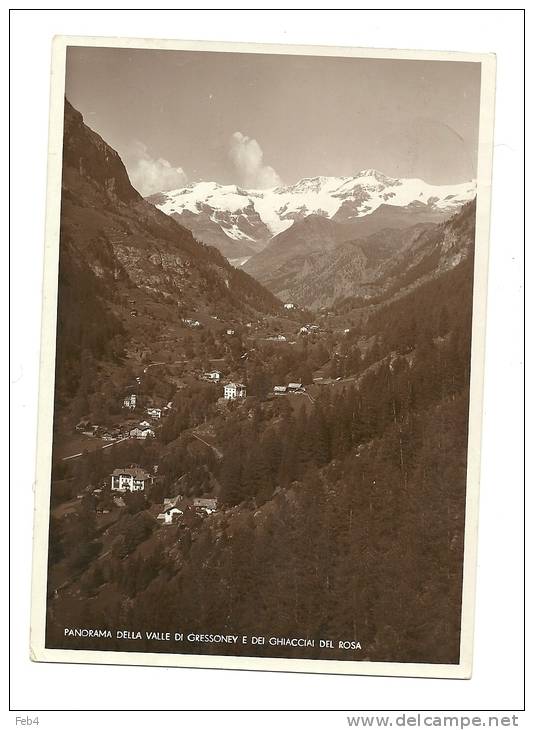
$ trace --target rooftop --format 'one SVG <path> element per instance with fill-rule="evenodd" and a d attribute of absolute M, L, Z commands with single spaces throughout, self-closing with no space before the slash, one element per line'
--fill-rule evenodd
<path fill-rule="evenodd" d="M 128 467 L 126 468 L 117 468 L 112 472 L 112 476 L 128 475 L 138 479 L 146 479 L 150 477 L 150 474 L 143 469 L 139 467 Z"/>

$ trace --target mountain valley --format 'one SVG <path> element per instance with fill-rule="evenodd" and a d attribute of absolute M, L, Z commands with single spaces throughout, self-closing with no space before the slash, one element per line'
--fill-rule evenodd
<path fill-rule="evenodd" d="M 474 184 L 439 189 L 419 181 L 395 180 L 369 169 L 352 178 L 314 178 L 266 192 L 202 183 L 144 200 L 132 186 L 119 155 L 66 102 L 64 148 L 47 620 L 47 646 L 74 649 L 262 655 L 303 658 L 293 647 L 166 646 L 145 638 L 137 642 L 65 636 L 64 626 L 147 627 L 168 631 L 309 636 L 318 641 L 308 658 L 456 663 L 459 658 L 475 217 Z M 362 650 L 356 653 L 318 648 L 323 637 L 361 639 Z M 146 480 L 138 491 L 115 491 L 117 474 Z M 234 268 L 225 257 L 245 263 Z"/>

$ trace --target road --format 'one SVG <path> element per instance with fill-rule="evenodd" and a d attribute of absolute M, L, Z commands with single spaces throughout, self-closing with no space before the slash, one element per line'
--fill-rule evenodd
<path fill-rule="evenodd" d="M 195 432 L 191 432 L 191 435 L 213 450 L 215 454 L 218 459 L 222 459 L 223 457 L 223 453 L 216 447 L 206 441 L 197 434 Z"/>
<path fill-rule="evenodd" d="M 113 446 L 128 439 L 130 437 L 124 437 L 118 440 L 106 444 L 100 447 L 100 449 L 94 449 L 97 450 L 102 450 Z M 75 454 L 63 457 L 62 461 L 70 460 L 81 457 L 86 453 L 92 453 L 90 452 L 80 452 Z"/>

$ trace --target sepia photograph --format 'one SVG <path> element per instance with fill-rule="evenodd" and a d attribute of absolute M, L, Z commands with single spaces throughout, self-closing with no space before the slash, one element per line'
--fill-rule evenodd
<path fill-rule="evenodd" d="M 469 678 L 471 669 L 495 57 L 471 54 L 58 37 L 53 52 L 43 334 L 35 527 L 31 652 L 35 660 L 224 667 L 319 672 Z"/>

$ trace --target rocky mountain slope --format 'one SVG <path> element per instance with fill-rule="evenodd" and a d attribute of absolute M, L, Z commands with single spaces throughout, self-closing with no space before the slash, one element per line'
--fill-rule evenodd
<path fill-rule="evenodd" d="M 411 219 L 412 223 L 442 220 L 475 196 L 476 188 L 474 181 L 452 185 L 431 185 L 419 179 L 391 178 L 375 170 L 364 170 L 351 177 L 325 177 L 305 178 L 293 185 L 264 190 L 246 190 L 235 185 L 220 185 L 214 182 L 193 183 L 184 188 L 156 194 L 147 198 L 158 208 L 190 229 L 199 240 L 217 247 L 228 259 L 250 256 L 264 248 L 272 237 L 288 229 L 293 223 L 313 214 L 342 223 L 349 223 L 371 214 L 381 206 L 403 210 L 406 217 Z"/>
<path fill-rule="evenodd" d="M 66 100 L 65 111 L 63 182 L 61 221 L 61 256 L 74 255 L 78 262 L 84 262 L 96 276 L 117 286 L 119 282 L 125 282 L 190 308 L 215 302 L 222 306 L 233 307 L 236 312 L 243 312 L 244 307 L 256 311 L 275 311 L 279 305 L 275 297 L 245 273 L 234 269 L 216 249 L 198 243 L 190 232 L 143 199 L 130 183 L 126 170 L 118 154 L 84 123 L 81 115 Z"/>
<path fill-rule="evenodd" d="M 449 220 L 439 224 L 427 222 L 404 227 L 398 223 L 409 222 L 409 216 L 400 221 L 406 212 L 392 214 L 384 205 L 372 214 L 349 224 L 343 224 L 316 216 L 310 216 L 272 239 L 268 247 L 247 262 L 244 268 L 283 300 L 311 308 L 330 307 L 337 301 L 346 297 L 355 297 L 367 300 L 377 296 L 384 296 L 402 281 L 419 279 L 423 275 L 432 276 L 452 267 L 465 258 L 469 237 L 473 235 L 475 204 L 471 202 Z M 383 224 L 389 222 L 396 227 L 382 229 L 379 222 L 374 226 L 373 217 L 381 218 Z"/>

